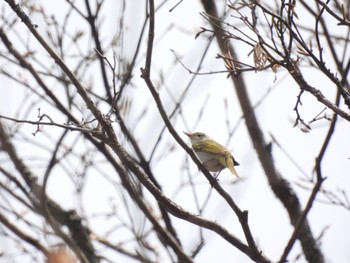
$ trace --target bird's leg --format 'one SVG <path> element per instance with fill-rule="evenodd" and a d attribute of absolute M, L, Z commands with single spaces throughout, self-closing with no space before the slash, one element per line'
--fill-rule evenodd
<path fill-rule="evenodd" d="M 220 174 L 222 170 L 220 170 L 214 177 L 218 182 L 218 177 Z"/>

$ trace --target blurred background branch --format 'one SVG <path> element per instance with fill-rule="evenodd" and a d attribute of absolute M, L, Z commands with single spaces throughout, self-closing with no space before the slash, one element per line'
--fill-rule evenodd
<path fill-rule="evenodd" d="M 223 258 L 228 262 L 324 262 L 329 259 L 335 262 L 346 261 L 347 253 L 334 253 L 334 238 L 339 241 L 337 249 L 344 252 L 349 243 L 348 237 L 338 235 L 348 230 L 349 209 L 347 172 L 350 168 L 348 148 L 350 93 L 349 82 L 349 7 L 341 1 L 212 1 L 178 2 L 146 0 L 142 2 L 99 0 L 45 2 L 26 0 L 18 4 L 12 0 L 1 1 L 0 51 L 0 184 L 1 260 L 16 262 L 56 262 L 59 258 L 69 262 L 211 262 Z M 241 165 L 237 168 L 242 179 L 237 181 L 224 169 L 216 179 L 198 159 L 181 132 L 197 130 L 206 132 L 230 149 Z"/>

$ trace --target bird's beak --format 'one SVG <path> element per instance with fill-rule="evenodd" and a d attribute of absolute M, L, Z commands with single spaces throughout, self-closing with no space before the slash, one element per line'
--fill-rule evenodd
<path fill-rule="evenodd" d="M 185 132 L 184 130 L 184 134 L 185 134 L 189 137 L 191 138 L 192 137 L 192 133 L 188 132 Z"/>

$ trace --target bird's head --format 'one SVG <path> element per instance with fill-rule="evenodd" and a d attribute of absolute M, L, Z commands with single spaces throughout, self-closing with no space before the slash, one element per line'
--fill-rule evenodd
<path fill-rule="evenodd" d="M 204 141 L 210 139 L 205 133 L 199 132 L 189 133 L 191 132 L 184 132 L 190 139 L 192 144 L 193 144 L 197 142 Z"/>

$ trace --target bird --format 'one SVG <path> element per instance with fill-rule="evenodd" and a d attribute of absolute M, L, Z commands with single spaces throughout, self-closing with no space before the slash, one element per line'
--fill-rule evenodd
<path fill-rule="evenodd" d="M 191 140 L 192 147 L 198 157 L 206 168 L 211 172 L 221 172 L 222 169 L 228 168 L 232 174 L 239 178 L 240 178 L 234 167 L 240 165 L 234 158 L 231 153 L 228 149 L 209 137 L 205 133 L 199 132 L 193 132 L 195 133 L 188 132 L 184 132 Z"/>

